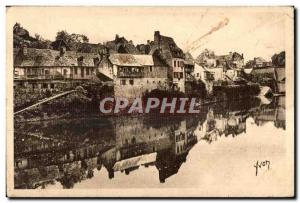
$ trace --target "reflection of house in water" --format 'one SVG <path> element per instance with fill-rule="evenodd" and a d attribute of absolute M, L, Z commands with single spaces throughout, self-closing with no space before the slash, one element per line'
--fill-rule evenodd
<path fill-rule="evenodd" d="M 35 154 L 31 156 L 24 158 L 16 158 L 16 163 L 20 160 L 26 160 L 26 165 L 18 166 L 18 164 L 15 164 L 15 188 L 34 188 L 45 185 L 46 183 L 50 183 L 55 180 L 58 179 L 64 187 L 69 188 L 71 187 L 70 182 L 76 183 L 87 178 L 91 178 L 93 175 L 93 169 L 96 168 L 99 170 L 101 169 L 102 163 L 99 153 L 101 153 L 103 149 L 103 145 L 91 145 L 70 150 L 54 152 L 50 153 Z"/>
<path fill-rule="evenodd" d="M 176 173 L 191 148 L 197 141 L 193 131 L 198 122 L 194 119 L 174 118 L 164 118 L 160 119 L 148 117 L 127 117 L 113 119 L 103 127 L 104 120 L 100 120 L 77 123 L 71 123 L 69 127 L 67 123 L 59 124 L 46 124 L 45 128 L 41 128 L 37 131 L 34 125 L 26 125 L 26 129 L 31 129 L 23 133 L 35 132 L 27 137 L 19 133 L 15 140 L 21 145 L 22 143 L 32 147 L 23 147 L 16 151 L 15 158 L 15 188 L 35 188 L 40 187 L 45 188 L 47 184 L 52 184 L 56 181 L 60 182 L 63 188 L 71 188 L 77 183 L 94 176 L 94 169 L 101 170 L 102 165 L 107 169 L 109 178 L 113 178 L 115 172 L 120 171 L 128 175 L 132 171 L 137 169 L 142 165 L 147 167 L 152 165 L 157 167 L 159 171 L 159 176 L 162 183 L 168 177 Z M 110 128 L 109 132 L 102 128 Z M 75 128 L 80 125 L 80 129 Z M 74 138 L 69 140 L 70 136 Z"/>
<path fill-rule="evenodd" d="M 279 96 L 281 97 L 274 97 L 274 98 L 271 104 L 266 106 L 262 106 L 262 107 L 259 111 L 255 112 L 254 117 L 255 123 L 259 126 L 263 125 L 268 122 L 274 122 L 274 126 L 278 128 L 283 128 L 284 130 L 286 126 L 285 123 L 285 101 L 285 97 Z"/>
<path fill-rule="evenodd" d="M 220 103 L 201 109 L 201 113 L 190 117 L 161 117 L 149 116 L 102 118 L 54 122 L 32 123 L 21 126 L 15 125 L 15 140 L 16 145 L 15 152 L 15 188 L 29 188 L 44 187 L 57 181 L 65 188 L 72 188 L 76 183 L 93 177 L 96 170 L 103 170 L 103 165 L 108 174 L 108 178 L 114 178 L 115 173 L 124 173 L 128 175 L 133 171 L 143 167 L 155 166 L 159 174 L 158 180 L 163 183 L 170 177 L 178 172 L 181 166 L 186 160 L 190 149 L 201 139 L 211 142 L 218 139 L 222 135 L 226 136 L 230 135 L 234 136 L 246 133 L 246 120 L 250 115 L 258 125 L 271 121 L 278 127 L 285 129 L 285 97 L 275 97 L 270 105 L 260 105 L 256 100 L 232 103 Z"/>
<path fill-rule="evenodd" d="M 15 188 L 29 188 L 44 187 L 48 184 L 54 183 L 54 180 L 58 180 L 66 188 L 73 187 L 74 183 L 93 176 L 93 168 L 101 169 L 102 161 L 99 154 L 115 145 L 115 140 L 112 136 L 113 131 L 103 130 L 102 124 L 106 123 L 103 119 L 102 122 L 90 120 L 86 122 L 79 121 L 67 123 L 65 122 L 52 124 L 48 122 L 44 129 L 39 123 L 37 124 L 41 128 L 36 128 L 35 124 L 30 124 L 23 126 L 24 134 L 15 134 L 15 142 L 18 143 L 19 149 L 15 150 Z M 27 146 L 22 148 L 22 144 Z M 69 140 L 71 135 L 72 142 Z"/>
<path fill-rule="evenodd" d="M 163 183 L 168 178 L 173 175 L 177 173 L 182 164 L 186 161 L 186 158 L 190 149 L 197 143 L 197 138 L 194 132 L 197 125 L 192 119 L 188 119 L 181 122 L 179 129 L 175 130 L 172 137 L 173 143 L 170 147 L 163 150 L 158 154 L 157 160 L 155 165 L 159 172 L 159 180 Z"/>
<path fill-rule="evenodd" d="M 176 173 L 183 162 L 184 162 L 188 152 L 197 141 L 196 137 L 191 129 L 196 126 L 191 126 L 189 119 L 175 119 L 161 120 L 156 118 L 155 120 L 144 122 L 139 118 L 120 119 L 115 122 L 116 128 L 116 145 L 115 149 L 109 150 L 102 155 L 104 165 L 108 171 L 109 178 L 113 178 L 115 172 L 120 171 L 128 175 L 132 171 L 137 169 L 142 165 L 146 166 L 155 165 L 159 171 L 159 178 L 162 183 L 165 179 Z M 152 126 L 148 125 L 154 122 Z"/>
<path fill-rule="evenodd" d="M 246 120 L 248 116 L 248 114 L 238 113 L 239 114 L 234 114 L 230 115 L 227 121 L 227 126 L 228 126 L 226 131 L 225 132 L 225 136 L 232 134 L 233 137 L 242 133 L 246 133 Z"/>
<path fill-rule="evenodd" d="M 114 148 L 109 150 L 102 155 L 104 161 L 104 165 L 108 171 L 109 178 L 113 178 L 116 171 L 121 168 L 127 174 L 129 174 L 131 170 L 136 170 L 141 163 L 145 164 L 149 164 L 151 163 L 142 162 L 140 161 L 148 158 L 144 155 L 152 153 L 160 150 L 172 144 L 169 138 L 169 132 L 171 131 L 171 127 L 168 124 L 154 127 L 148 124 L 152 121 L 147 124 L 139 117 L 128 118 L 122 117 L 114 121 L 116 135 L 116 144 Z M 114 167 L 119 165 L 122 165 L 122 167 Z"/>
<path fill-rule="evenodd" d="M 235 112 L 215 113 L 211 108 L 207 114 L 206 127 L 205 133 L 202 139 L 206 140 L 210 143 L 217 140 L 219 136 L 222 136 L 223 134 L 227 137 L 228 135 L 232 135 L 234 137 L 244 132 L 246 132 L 246 120 L 248 116 L 247 112 L 237 111 Z"/>

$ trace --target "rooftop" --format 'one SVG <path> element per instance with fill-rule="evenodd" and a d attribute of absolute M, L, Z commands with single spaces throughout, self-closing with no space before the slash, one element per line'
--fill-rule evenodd
<path fill-rule="evenodd" d="M 62 55 L 60 55 L 60 51 L 49 49 L 44 49 L 26 48 L 26 53 L 22 53 L 22 48 L 18 51 L 16 50 L 17 53 L 15 54 L 14 61 L 14 66 L 26 67 L 39 66 L 95 66 L 94 61 L 95 58 L 98 58 L 98 54 L 94 53 L 82 53 L 74 51 L 67 51 Z M 79 63 L 80 59 L 82 61 Z"/>
<path fill-rule="evenodd" d="M 153 66 L 154 64 L 153 58 L 152 55 L 142 55 L 124 54 L 111 54 L 109 58 L 112 63 L 119 66 Z"/>

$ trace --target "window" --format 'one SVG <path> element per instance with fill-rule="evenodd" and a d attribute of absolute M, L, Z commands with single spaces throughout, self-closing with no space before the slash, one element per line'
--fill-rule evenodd
<path fill-rule="evenodd" d="M 150 72 L 152 72 L 152 66 L 150 66 L 149 69 Z"/>
<path fill-rule="evenodd" d="M 132 85 L 134 84 L 134 80 L 129 80 L 129 84 Z"/>
<path fill-rule="evenodd" d="M 131 140 L 131 143 L 134 144 L 136 143 L 136 138 L 134 136 Z"/>
<path fill-rule="evenodd" d="M 84 69 L 85 68 L 81 67 L 81 77 L 84 77 Z"/>
<path fill-rule="evenodd" d="M 46 89 L 47 87 L 48 89 L 48 84 L 47 83 L 43 83 L 42 88 Z"/>
<path fill-rule="evenodd" d="M 87 69 L 86 67 L 86 75 L 89 75 L 89 71 L 90 72 L 88 67 Z"/>
<path fill-rule="evenodd" d="M 82 66 L 83 64 L 83 56 L 80 56 L 77 60 L 78 66 Z"/>
<path fill-rule="evenodd" d="M 120 83 L 122 85 L 126 85 L 126 80 L 121 80 Z"/>
<path fill-rule="evenodd" d="M 199 77 L 199 73 L 197 73 L 196 76 Z"/>
<path fill-rule="evenodd" d="M 52 89 L 54 89 L 54 84 L 52 82 L 50 85 L 51 90 Z"/>
<path fill-rule="evenodd" d="M 67 75 L 67 69 L 65 69 L 64 68 L 63 73 L 64 76 Z"/>
<path fill-rule="evenodd" d="M 153 84 L 155 84 L 155 81 L 153 81 Z"/>
<path fill-rule="evenodd" d="M 180 61 L 177 61 L 177 66 L 180 67 Z"/>
<path fill-rule="evenodd" d="M 50 71 L 49 70 L 45 70 L 45 75 L 50 75 Z"/>
<path fill-rule="evenodd" d="M 74 70 L 74 74 L 77 75 L 78 74 L 77 69 L 77 67 L 75 67 Z"/>
<path fill-rule="evenodd" d="M 99 62 L 99 58 L 97 57 L 93 59 L 94 65 L 95 66 L 97 66 Z"/>
<path fill-rule="evenodd" d="M 176 67 L 176 61 L 174 61 L 174 67 Z"/>
<path fill-rule="evenodd" d="M 180 78 L 183 78 L 183 74 L 184 73 L 180 72 Z"/>

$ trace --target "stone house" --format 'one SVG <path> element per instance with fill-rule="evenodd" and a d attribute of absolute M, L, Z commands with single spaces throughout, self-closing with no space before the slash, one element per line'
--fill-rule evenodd
<path fill-rule="evenodd" d="M 244 59 L 243 54 L 240 54 L 236 52 L 228 52 L 230 53 L 226 55 L 222 55 L 216 56 L 215 61 L 216 59 L 216 66 L 220 66 L 224 68 L 225 70 L 230 69 L 239 69 L 243 68 L 244 63 Z"/>
<path fill-rule="evenodd" d="M 97 71 L 108 78 L 113 81 L 114 91 L 116 97 L 122 97 L 131 98 L 141 97 L 146 91 L 150 91 L 156 89 L 168 89 L 169 83 L 168 77 L 169 67 L 159 56 L 155 55 L 145 55 L 123 54 L 111 54 L 107 53 L 102 56 Z"/>
<path fill-rule="evenodd" d="M 184 63 L 185 59 L 185 55 L 181 49 L 177 46 L 173 38 L 161 35 L 159 31 L 155 31 L 154 36 L 154 40 L 151 44 L 151 47 L 150 54 L 152 54 L 157 51 L 159 52 L 163 60 L 165 60 L 167 64 L 171 67 L 172 67 L 172 75 L 171 73 L 172 80 L 172 84 L 173 89 L 177 89 L 183 92 L 185 92 L 185 67 Z"/>
<path fill-rule="evenodd" d="M 214 55 L 216 54 L 212 51 L 205 49 L 197 58 L 197 63 L 204 66 L 209 67 L 216 67 L 216 66 L 225 68 L 224 69 L 224 71 L 228 69 L 239 69 L 243 68 L 244 64 L 244 58 L 243 54 L 240 54 L 236 52 L 229 52 L 229 54 L 223 55 Z"/>
<path fill-rule="evenodd" d="M 209 68 L 199 64 L 195 63 L 194 76 L 194 77 L 196 80 L 200 80 L 205 83 L 207 91 L 210 92 L 212 92 L 213 88 L 213 82 L 215 81 L 226 80 L 225 77 L 225 73 L 221 67 L 215 67 Z"/>
<path fill-rule="evenodd" d="M 184 64 L 186 81 L 190 81 L 194 79 L 193 77 L 195 62 L 194 64 L 194 60 L 191 54 L 189 53 L 185 53 L 185 57 Z"/>
<path fill-rule="evenodd" d="M 255 68 L 247 69 L 244 70 L 249 70 L 249 72 L 247 72 L 248 77 L 250 77 L 253 82 L 257 82 L 264 86 L 268 86 L 276 93 L 285 93 L 285 67 L 276 67 L 270 66 L 272 67 Z"/>
<path fill-rule="evenodd" d="M 260 69 L 261 68 L 268 68 L 272 66 L 272 62 L 271 61 L 267 61 L 261 57 L 254 57 L 254 59 L 252 60 L 250 60 L 247 62 L 245 67 L 248 68 Z"/>
<path fill-rule="evenodd" d="M 194 76 L 196 80 L 202 80 L 206 85 L 207 91 L 211 93 L 213 84 L 216 81 L 234 81 L 239 78 L 242 72 L 243 72 L 244 60 L 243 54 L 240 54 L 236 52 L 230 52 L 226 55 L 215 55 L 214 52 L 210 51 L 206 49 L 206 50 L 197 57 L 197 62 L 195 66 Z"/>
<path fill-rule="evenodd" d="M 95 69 L 100 59 L 98 54 L 94 53 L 81 53 L 73 51 L 67 51 L 65 47 L 61 47 L 60 50 L 27 48 L 25 45 L 15 53 L 14 60 L 14 87 L 21 87 L 35 89 L 55 89 L 61 86 L 68 86 L 77 85 L 85 81 L 95 78 Z"/>

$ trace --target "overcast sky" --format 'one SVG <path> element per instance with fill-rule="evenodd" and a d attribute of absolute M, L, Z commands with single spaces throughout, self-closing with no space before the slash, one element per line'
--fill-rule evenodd
<path fill-rule="evenodd" d="M 107 8 L 99 7 L 71 7 L 67 8 L 63 7 L 16 7 L 8 9 L 8 17 L 11 22 L 19 22 L 23 27 L 29 31 L 32 36 L 36 33 L 40 34 L 44 39 L 54 40 L 57 31 L 64 30 L 70 33 L 86 34 L 92 43 L 100 43 L 114 39 L 116 33 L 123 36 L 128 40 L 133 40 L 134 44 L 145 43 L 148 39 L 153 40 L 154 31 L 159 30 L 162 35 L 173 37 L 178 46 L 185 51 L 190 51 L 194 58 L 206 48 L 214 50 L 216 54 L 225 54 L 231 51 L 236 51 L 244 54 L 246 60 L 259 56 L 269 60 L 272 55 L 285 49 L 285 43 L 286 23 L 291 17 L 284 13 L 284 9 L 272 8 L 267 9 L 265 8 L 232 8 L 186 7 L 187 8 L 172 7 L 140 8 L 134 7 L 128 8 L 111 7 Z"/>

